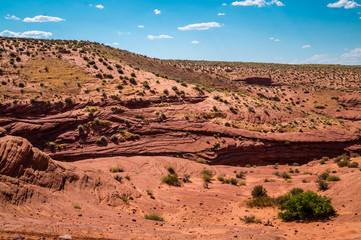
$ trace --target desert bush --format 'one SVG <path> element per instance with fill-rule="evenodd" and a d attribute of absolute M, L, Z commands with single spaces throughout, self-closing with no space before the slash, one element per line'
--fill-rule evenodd
<path fill-rule="evenodd" d="M 210 183 L 212 179 L 213 175 L 213 172 L 212 171 L 207 169 L 203 169 L 202 174 L 202 178 L 204 182 Z"/>
<path fill-rule="evenodd" d="M 291 177 L 287 172 L 283 172 L 281 176 L 282 178 L 287 179 L 291 179 Z"/>
<path fill-rule="evenodd" d="M 285 221 L 304 220 L 313 220 L 322 219 L 334 215 L 335 211 L 331 204 L 331 199 L 324 196 L 320 196 L 315 193 L 311 191 L 306 191 L 308 192 L 301 193 L 294 196 L 280 206 L 279 209 L 284 211 L 279 213 L 278 212 L 278 217 Z"/>
<path fill-rule="evenodd" d="M 236 178 L 245 179 L 246 177 L 247 171 L 243 172 L 245 171 L 240 171 L 237 175 L 236 173 Z"/>
<path fill-rule="evenodd" d="M 66 99 L 65 97 L 65 103 L 70 104 L 72 103 L 72 98 L 71 97 L 67 97 Z"/>
<path fill-rule="evenodd" d="M 298 194 L 302 193 L 305 191 L 301 188 L 293 188 L 290 192 L 291 195 L 294 196 Z"/>
<path fill-rule="evenodd" d="M 333 175 L 329 175 L 326 180 L 329 181 L 340 181 L 341 179 L 337 176 Z"/>
<path fill-rule="evenodd" d="M 251 216 L 244 216 L 244 218 L 241 218 L 240 216 L 240 220 L 244 221 L 246 223 L 255 223 L 260 224 L 261 222 L 261 220 L 257 218 L 253 215 L 249 215 Z"/>
<path fill-rule="evenodd" d="M 177 175 L 175 174 L 168 174 L 168 175 L 162 178 L 162 182 L 163 182 L 171 186 L 181 186 L 181 182 L 179 180 Z"/>
<path fill-rule="evenodd" d="M 79 132 L 83 132 L 84 130 L 84 126 L 82 125 L 78 125 L 77 129 L 78 129 Z"/>
<path fill-rule="evenodd" d="M 225 180 L 224 176 L 219 176 L 218 175 L 217 180 L 223 183 Z"/>
<path fill-rule="evenodd" d="M 270 207 L 275 205 L 274 201 L 275 200 L 267 196 L 265 197 L 260 197 L 254 198 L 250 200 L 246 203 L 247 206 L 251 208 L 255 207 L 259 207 L 261 208 L 266 207 Z"/>
<path fill-rule="evenodd" d="M 149 83 L 146 81 L 143 82 L 143 87 L 147 89 L 150 89 Z"/>
<path fill-rule="evenodd" d="M 167 166 L 166 168 L 169 173 L 172 174 L 176 174 L 175 170 L 173 166 Z"/>
<path fill-rule="evenodd" d="M 118 175 L 115 175 L 114 178 L 115 180 L 121 183 L 122 183 L 122 179 L 124 178 Z"/>
<path fill-rule="evenodd" d="M 198 158 L 197 161 L 197 163 L 206 164 L 206 160 L 202 158 Z"/>
<path fill-rule="evenodd" d="M 318 189 L 318 190 L 323 191 L 327 190 L 328 188 L 329 190 L 329 185 L 324 179 L 318 178 L 316 181 L 316 182 Z"/>
<path fill-rule="evenodd" d="M 116 166 L 109 169 L 109 170 L 111 173 L 124 172 L 124 170 L 118 165 Z"/>
<path fill-rule="evenodd" d="M 133 77 L 129 79 L 129 82 L 134 85 L 137 85 L 137 80 L 136 82 L 135 77 L 134 79 Z"/>
<path fill-rule="evenodd" d="M 291 144 L 289 141 L 285 141 L 284 144 L 286 146 L 290 146 Z"/>
<path fill-rule="evenodd" d="M 159 215 L 155 213 L 150 213 L 152 214 L 146 214 L 145 213 L 144 218 L 149 220 L 160 221 L 164 222 L 164 218 Z"/>
<path fill-rule="evenodd" d="M 258 185 L 254 187 L 251 194 L 252 194 L 252 197 L 255 198 L 265 197 L 269 196 L 267 195 L 267 191 L 262 185 Z"/>
<path fill-rule="evenodd" d="M 345 167 L 349 165 L 349 162 L 346 160 L 342 160 L 338 162 L 337 161 L 337 165 L 340 167 Z"/>
<path fill-rule="evenodd" d="M 349 164 L 348 167 L 351 168 L 356 168 L 360 165 L 356 162 L 353 162 Z"/>

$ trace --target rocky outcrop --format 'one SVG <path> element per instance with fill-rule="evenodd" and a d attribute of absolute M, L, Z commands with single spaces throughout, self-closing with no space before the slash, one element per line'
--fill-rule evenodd
<path fill-rule="evenodd" d="M 81 192 L 87 193 L 91 192 L 91 195 L 97 199 L 97 201 L 116 206 L 122 203 L 121 196 L 125 193 L 132 192 L 134 197 L 138 194 L 133 190 L 126 187 L 122 186 L 115 180 L 111 176 L 95 170 L 83 170 L 65 166 L 54 161 L 46 154 L 31 145 L 28 140 L 20 137 L 8 136 L 0 138 L 0 202 L 16 204 L 19 204 L 31 199 L 35 201 L 45 202 L 55 191 L 60 193 L 69 192 L 77 194 Z"/>
<path fill-rule="evenodd" d="M 361 108 L 361 95 L 360 93 L 356 93 L 356 94 L 345 95 L 339 98 L 338 101 L 340 104 L 346 107 L 357 108 Z"/>

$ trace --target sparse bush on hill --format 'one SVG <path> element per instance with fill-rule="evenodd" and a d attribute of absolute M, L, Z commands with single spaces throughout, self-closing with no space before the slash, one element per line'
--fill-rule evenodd
<path fill-rule="evenodd" d="M 254 198 L 265 197 L 269 196 L 267 195 L 267 191 L 262 185 L 258 185 L 254 187 L 252 191 L 252 197 Z"/>
<path fill-rule="evenodd" d="M 241 220 L 248 224 L 249 223 L 254 223 L 258 224 L 262 223 L 262 221 L 254 216 L 255 215 L 251 215 L 249 216 L 244 216 L 244 218 L 241 218 L 240 216 L 240 220 Z"/>
<path fill-rule="evenodd" d="M 181 182 L 180 182 L 177 174 L 173 166 L 167 166 L 166 168 L 169 174 L 166 176 L 162 178 L 162 182 L 163 182 L 171 186 L 181 186 Z"/>
<path fill-rule="evenodd" d="M 171 186 L 181 186 L 181 182 L 179 180 L 177 175 L 175 174 L 168 174 L 168 175 L 162 178 L 162 182 L 163 182 Z"/>
<path fill-rule="evenodd" d="M 204 182 L 210 183 L 212 181 L 213 173 L 211 170 L 204 168 L 202 171 L 202 176 L 201 176 Z"/>
<path fill-rule="evenodd" d="M 152 214 L 145 214 L 144 217 L 146 219 L 156 221 L 160 221 L 164 222 L 164 218 L 159 215 L 155 213 L 150 213 Z"/>
<path fill-rule="evenodd" d="M 279 209 L 284 211 L 278 214 L 278 217 L 285 221 L 306 220 L 316 220 L 326 218 L 334 214 L 335 214 L 335 210 L 331 204 L 331 199 L 324 196 L 320 196 L 315 193 L 311 191 L 300 193 L 292 197 L 280 206 Z"/>

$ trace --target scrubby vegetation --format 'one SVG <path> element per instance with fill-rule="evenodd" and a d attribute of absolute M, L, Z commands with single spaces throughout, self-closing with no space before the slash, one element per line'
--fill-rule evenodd
<path fill-rule="evenodd" d="M 315 193 L 311 191 L 301 193 L 297 194 L 291 197 L 286 201 L 282 204 L 281 204 L 279 208 L 284 211 L 278 214 L 279 218 L 283 219 L 284 221 L 305 220 L 317 220 L 326 218 L 335 214 L 335 210 L 331 204 L 331 199 L 324 196 L 320 196 Z"/>
<path fill-rule="evenodd" d="M 160 221 L 164 222 L 164 218 L 161 216 L 155 213 L 151 213 L 149 214 L 145 214 L 144 217 L 146 219 L 156 221 Z"/>

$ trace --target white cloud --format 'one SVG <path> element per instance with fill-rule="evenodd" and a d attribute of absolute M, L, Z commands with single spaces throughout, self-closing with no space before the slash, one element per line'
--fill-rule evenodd
<path fill-rule="evenodd" d="M 104 9 L 104 6 L 100 4 L 99 4 L 95 6 L 96 8 L 100 9 Z"/>
<path fill-rule="evenodd" d="M 272 0 L 267 2 L 266 0 L 245 0 L 243 1 L 238 1 L 232 2 L 232 6 L 255 6 L 262 7 L 269 6 L 275 4 L 277 6 L 285 6 L 281 1 L 277 0 Z"/>
<path fill-rule="evenodd" d="M 272 37 L 270 39 L 271 41 L 280 42 L 280 40 L 276 38 Z"/>
<path fill-rule="evenodd" d="M 220 16 L 224 16 L 226 14 L 224 13 L 219 13 L 216 15 Z"/>
<path fill-rule="evenodd" d="M 7 14 L 4 18 L 8 20 L 15 20 L 16 21 L 21 19 L 19 18 L 14 15 Z"/>
<path fill-rule="evenodd" d="M 113 45 L 118 46 L 120 44 L 118 42 L 114 42 Z"/>
<path fill-rule="evenodd" d="M 324 54 L 317 54 L 312 57 L 304 61 L 306 63 L 319 63 L 317 64 L 328 62 L 328 55 Z"/>
<path fill-rule="evenodd" d="M 361 48 L 356 48 L 348 52 L 343 54 L 341 57 L 343 58 L 356 59 L 361 58 Z"/>
<path fill-rule="evenodd" d="M 144 25 L 139 25 L 138 28 L 144 28 Z"/>
<path fill-rule="evenodd" d="M 161 14 L 161 10 L 156 9 L 154 10 L 153 10 L 156 15 L 157 15 Z"/>
<path fill-rule="evenodd" d="M 305 44 L 307 45 L 302 46 L 302 48 L 311 48 L 311 45 Z"/>
<path fill-rule="evenodd" d="M 227 4 L 225 3 L 223 3 L 222 6 L 227 6 Z"/>
<path fill-rule="evenodd" d="M 350 9 L 355 8 L 361 6 L 361 5 L 357 3 L 353 0 L 340 0 L 337 2 L 333 3 L 329 3 L 327 6 L 327 7 L 332 8 L 340 8 L 344 7 L 346 9 Z"/>
<path fill-rule="evenodd" d="M 174 37 L 167 35 L 161 35 L 157 36 L 151 35 L 146 36 L 149 37 L 147 38 L 151 40 L 160 39 L 171 39 Z"/>
<path fill-rule="evenodd" d="M 39 15 L 37 16 L 36 16 L 32 18 L 30 18 L 28 17 L 23 20 L 25 22 L 37 22 L 41 23 L 46 22 L 57 22 L 64 21 L 66 20 L 58 17 L 47 16 Z"/>
<path fill-rule="evenodd" d="M 9 37 L 26 38 L 47 38 L 51 36 L 52 36 L 52 34 L 51 32 L 37 31 L 38 30 L 27 31 L 22 33 L 18 32 L 14 32 L 7 30 L 6 30 L 2 32 L 1 31 L 0 36 Z"/>
<path fill-rule="evenodd" d="M 195 41 L 190 42 L 193 44 L 199 44 L 199 41 L 193 40 Z"/>
<path fill-rule="evenodd" d="M 182 27 L 178 27 L 178 29 L 182 31 L 195 30 L 209 30 L 210 28 L 221 27 L 221 24 L 220 24 L 216 22 L 210 22 L 206 23 L 200 23 L 192 24 Z"/>
<path fill-rule="evenodd" d="M 132 33 L 130 32 L 123 32 L 117 31 L 117 35 L 121 36 L 122 35 L 129 35 Z"/>

